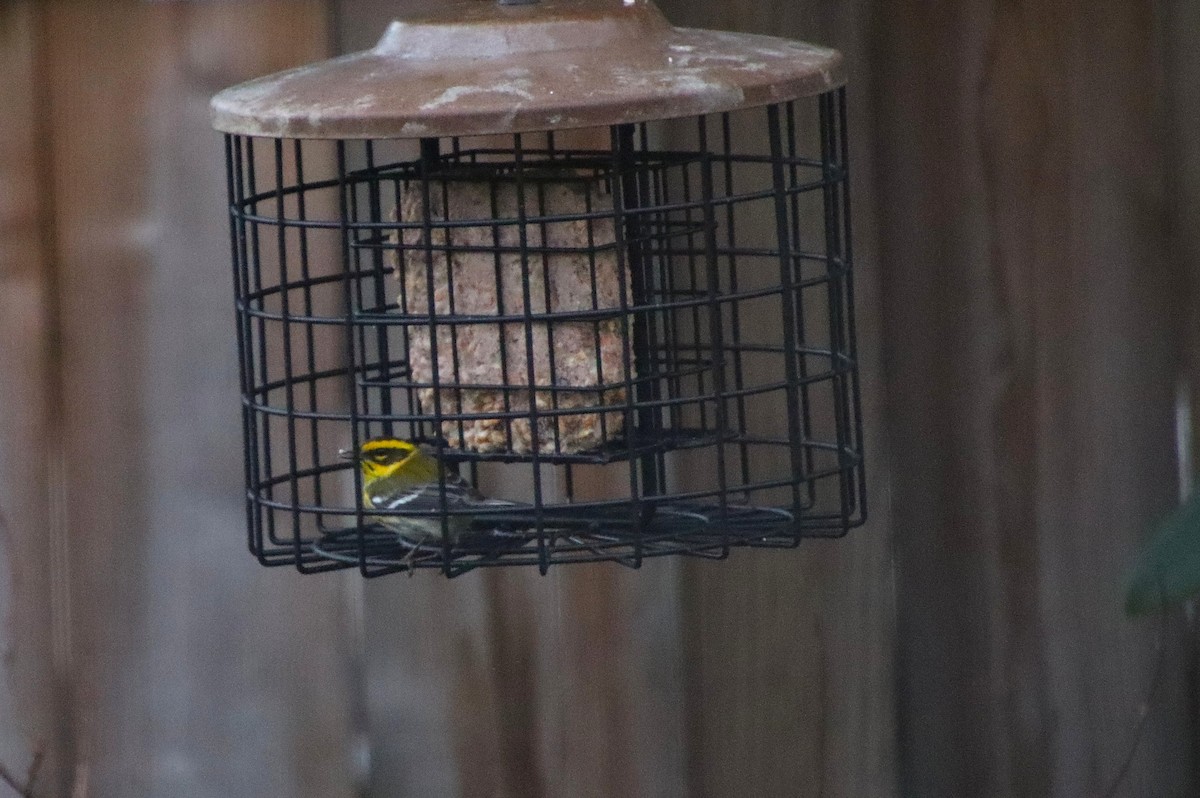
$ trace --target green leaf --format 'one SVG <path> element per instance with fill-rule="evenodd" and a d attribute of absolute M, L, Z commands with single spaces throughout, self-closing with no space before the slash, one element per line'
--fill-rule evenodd
<path fill-rule="evenodd" d="M 1184 600 L 1200 591 L 1200 490 L 1163 522 L 1145 546 L 1127 584 L 1125 608 L 1127 613 L 1134 615 L 1146 614 Z"/>

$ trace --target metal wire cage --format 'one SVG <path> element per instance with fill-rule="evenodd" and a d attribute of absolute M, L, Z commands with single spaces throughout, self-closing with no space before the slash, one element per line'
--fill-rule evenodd
<path fill-rule="evenodd" d="M 225 135 L 245 441 L 246 508 L 250 550 L 265 565 L 293 565 L 305 573 L 356 567 L 366 576 L 433 567 L 451 577 L 476 567 L 614 561 L 636 568 L 648 557 L 673 554 L 723 558 L 735 547 L 793 548 L 805 537 L 840 536 L 864 520 L 866 507 L 851 265 L 845 95 L 841 88 L 801 100 L 668 122 L 612 125 L 604 147 L 562 148 L 553 132 L 476 138 L 426 138 L 406 157 L 395 141 L 309 140 Z M 411 440 L 446 465 L 430 511 L 364 509 L 362 473 L 337 454 L 380 436 Z M 446 486 L 456 473 L 504 504 L 453 508 Z M 394 532 L 389 517 L 415 515 L 441 526 L 442 533 L 421 541 Z M 688 144 L 665 151 L 655 144 L 664 139 Z"/>

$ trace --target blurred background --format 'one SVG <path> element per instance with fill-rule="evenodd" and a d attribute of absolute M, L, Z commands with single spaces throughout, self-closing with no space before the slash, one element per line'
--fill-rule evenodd
<path fill-rule="evenodd" d="M 231 83 L 373 44 L 391 18 L 438 3 L 428 0 L 0 1 L 0 766 L 40 796 L 361 796 L 1190 796 L 1200 792 L 1195 628 L 1190 611 L 1133 621 L 1122 614 L 1122 584 L 1142 541 L 1189 487 L 1200 346 L 1200 6 L 1183 0 L 1025 0 L 924 3 L 913 0 L 661 0 L 675 24 L 790 36 L 840 48 L 848 55 L 860 342 L 873 518 L 862 531 L 785 554 L 738 552 L 726 563 L 649 561 L 639 573 L 603 566 L 377 580 L 263 569 L 244 551 L 240 433 L 222 142 L 208 124 L 208 97 Z"/>

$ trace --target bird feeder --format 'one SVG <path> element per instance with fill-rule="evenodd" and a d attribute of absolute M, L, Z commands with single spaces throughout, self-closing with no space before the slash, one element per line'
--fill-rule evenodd
<path fill-rule="evenodd" d="M 355 567 L 367 576 L 431 567 L 451 576 L 479 567 L 613 561 L 637 568 L 646 558 L 674 554 L 723 559 L 736 547 L 794 548 L 804 537 L 841 535 L 864 520 L 865 504 L 850 245 L 844 64 L 835 50 L 777 38 L 672 27 L 649 0 L 549 0 L 519 4 L 456 0 L 435 13 L 392 23 L 374 49 L 251 81 L 213 98 L 214 126 L 225 134 L 244 432 L 249 548 L 262 563 L 314 572 Z M 443 499 L 422 516 L 472 532 L 417 543 L 392 531 L 384 514 L 362 505 L 363 474 L 337 454 L 384 436 L 410 441 L 498 502 L 466 511 L 448 506 L 445 477 L 432 487 Z"/>

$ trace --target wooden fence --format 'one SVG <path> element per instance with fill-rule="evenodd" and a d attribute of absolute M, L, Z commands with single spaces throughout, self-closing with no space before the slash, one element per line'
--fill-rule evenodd
<path fill-rule="evenodd" d="M 363 581 L 352 575 L 313 577 L 259 568 L 243 550 L 239 429 L 221 143 L 207 123 L 207 98 L 225 85 L 372 43 L 389 19 L 433 0 L 242 0 L 220 3 L 113 0 L 0 0 L 0 764 L 18 782 L 36 759 L 36 796 L 548 796 L 1102 796 L 1126 769 L 1117 796 L 1191 796 L 1198 785 L 1194 631 L 1181 613 L 1135 623 L 1121 615 L 1121 580 L 1149 526 L 1179 498 L 1176 414 L 1200 370 L 1197 295 L 1200 278 L 1199 12 L 1184 0 L 922 3 L 911 0 L 662 0 L 674 23 L 786 35 L 840 47 L 850 59 L 855 228 L 872 521 L 845 541 L 812 543 L 791 554 L 738 553 L 726 563 L 650 562 L 640 573 L 607 566 L 552 571 Z"/>

